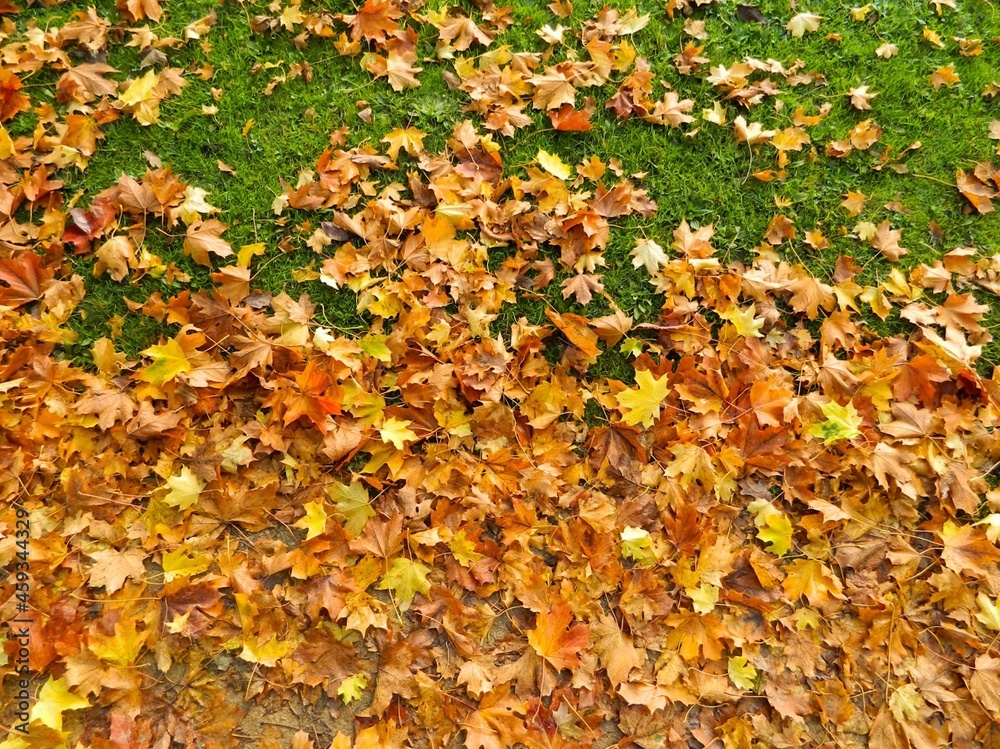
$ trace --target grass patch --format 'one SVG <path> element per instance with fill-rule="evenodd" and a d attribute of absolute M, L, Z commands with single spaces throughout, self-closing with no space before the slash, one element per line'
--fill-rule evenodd
<path fill-rule="evenodd" d="M 985 128 L 999 107 L 982 93 L 998 74 L 1000 17 L 989 3 L 967 3 L 939 18 L 925 2 L 874 2 L 866 21 L 855 22 L 841 3 L 816 2 L 808 9 L 825 17 L 819 32 L 795 40 L 786 30 L 788 3 L 760 2 L 764 23 L 742 22 L 735 3 L 714 4 L 696 12 L 709 34 L 702 53 L 713 65 L 729 65 L 750 56 L 822 74 L 826 84 L 789 87 L 748 112 L 729 105 L 730 120 L 739 113 L 767 128 L 787 128 L 797 107 L 812 115 L 829 103 L 830 116 L 809 131 L 815 143 L 843 137 L 859 122 L 872 117 L 884 131 L 876 147 L 838 160 L 825 157 L 820 146 L 792 154 L 785 180 L 762 184 L 751 172 L 774 167 L 775 149 L 736 143 L 730 128 L 703 122 L 696 136 L 634 120 L 624 123 L 603 106 L 614 87 L 583 91 L 598 98 L 592 133 L 556 133 L 542 114 L 528 109 L 537 124 L 502 140 L 506 169 L 516 174 L 543 148 L 574 164 L 590 156 L 618 159 L 625 174 L 635 174 L 660 207 L 653 217 L 615 222 L 602 281 L 614 302 L 639 321 L 655 320 L 662 303 L 628 257 L 637 236 L 647 236 L 666 246 L 680 220 L 715 225 L 717 245 L 730 260 L 749 260 L 772 217 L 780 211 L 794 220 L 799 235 L 779 250 L 789 262 L 801 262 L 822 279 L 829 278 L 839 254 L 853 255 L 863 268 L 861 284 L 882 281 L 894 265 L 848 235 L 856 222 L 889 220 L 911 252 L 898 263 L 904 271 L 958 246 L 972 245 L 989 254 L 1000 250 L 1000 218 L 964 214 L 953 184 L 956 167 L 967 169 L 995 152 Z M 300 170 L 309 169 L 338 127 L 349 126 L 348 145 L 378 144 L 390 129 L 412 126 L 425 130 L 427 150 L 440 150 L 455 123 L 464 119 L 465 94 L 449 89 L 444 72 L 454 69 L 449 61 L 433 61 L 435 40 L 423 26 L 419 43 L 421 88 L 397 93 L 359 67 L 358 60 L 339 56 L 329 40 L 311 39 L 299 48 L 285 32 L 265 36 L 251 31 L 251 16 L 268 12 L 266 4 L 182 0 L 166 3 L 164 21 L 153 29 L 160 37 L 183 36 L 183 26 L 214 11 L 218 21 L 205 40 L 166 50 L 170 64 L 191 71 L 213 66 L 208 79 L 189 74 L 182 94 L 163 103 L 160 123 L 147 128 L 126 117 L 110 125 L 87 170 L 67 176 L 68 194 L 91 196 L 115 182 L 122 172 L 139 177 L 148 167 L 144 152 L 153 152 L 184 179 L 208 190 L 234 246 L 264 241 L 269 252 L 254 265 L 253 286 L 269 293 L 311 294 L 323 323 L 346 331 L 366 328 L 351 295 L 317 282 L 295 283 L 290 272 L 321 259 L 305 246 L 300 224 L 323 216 L 290 212 L 277 221 L 270 204 L 281 191 L 280 177 L 293 184 Z M 167 332 L 164 327 L 126 313 L 122 295 L 141 302 L 157 291 L 165 297 L 181 289 L 149 278 L 131 286 L 92 276 L 92 260 L 78 259 L 77 270 L 87 279 L 88 295 L 72 324 L 81 339 L 66 352 L 82 362 L 93 339 L 108 334 L 108 318 L 124 315 L 121 346 L 131 357 Z M 680 76 L 671 61 L 687 41 L 681 17 L 668 19 L 660 3 L 638 3 L 653 21 L 630 39 L 656 72 L 655 94 L 668 85 L 695 102 L 695 115 L 720 97 L 702 75 Z M 570 19 L 556 19 L 544 2 L 513 1 L 514 24 L 494 42 L 517 51 L 545 52 L 547 45 L 534 32 L 546 23 L 576 29 L 605 3 L 576 1 Z M 210 285 L 207 273 L 181 254 L 179 238 L 148 234 L 147 247 L 192 276 L 194 289 Z M 544 322 L 544 305 L 523 299 L 493 325 L 502 334 L 522 315 L 535 324 Z M 600 297 L 583 309 L 558 293 L 559 275 L 546 292 L 555 308 L 595 316 L 611 309 Z M 112 43 L 107 62 L 129 77 L 141 74 L 136 49 Z M 35 14 L 37 26 L 59 25 L 92 3 L 68 2 Z M 869 113 L 850 108 L 845 92 L 861 84 L 878 94 Z M 953 63 L 962 82 L 935 92 L 927 79 L 936 68 Z M 839 205 L 848 189 L 869 196 L 863 214 L 851 219 Z M 919 140 L 921 147 L 906 154 L 902 175 L 878 160 L 887 145 L 895 155 Z M 263 93 L 271 78 L 307 62 L 313 79 L 296 78 Z M 831 240 L 829 248 L 816 252 L 801 243 L 803 232 L 818 228 Z M 983 38 L 983 54 L 971 58 L 958 55 L 955 38 Z M 899 46 L 897 57 L 879 60 L 874 49 L 886 42 Z M 907 331 L 906 323 L 873 321 L 876 330 L 894 333 Z M 11 133 L 31 132 L 31 114 L 14 120 Z M 935 31 L 947 46 L 943 51 L 924 40 L 924 28 Z M 987 345 L 984 362 L 1000 362 L 1000 343 Z M 114 1 L 94 2 L 99 12 L 115 18 Z M 359 102 L 368 102 L 373 122 L 362 122 Z M 609 361 L 601 369 L 621 374 L 629 368 Z M 566 58 L 568 46 L 554 49 L 551 63 Z M 995 333 L 1000 313 L 992 311 L 988 320 Z M 205 104 L 217 105 L 217 115 L 202 114 Z M 40 73 L 38 96 L 49 96 Z M 233 168 L 233 175 L 219 170 L 219 161 Z M 387 177 L 403 181 L 404 169 Z"/>

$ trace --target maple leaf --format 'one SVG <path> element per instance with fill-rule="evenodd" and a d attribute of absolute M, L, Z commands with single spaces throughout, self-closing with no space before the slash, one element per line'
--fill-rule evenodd
<path fill-rule="evenodd" d="M 598 338 L 596 333 L 588 327 L 586 318 L 569 313 L 561 314 L 547 307 L 545 311 L 547 316 L 575 347 L 579 348 L 586 356 L 596 357 L 600 353 L 600 349 L 596 346 Z"/>
<path fill-rule="evenodd" d="M 825 421 L 814 424 L 808 430 L 811 435 L 824 440 L 825 445 L 844 439 L 851 439 L 862 434 L 858 428 L 862 422 L 862 418 L 857 412 L 852 401 L 843 406 L 833 401 L 829 401 L 821 406 L 821 410 L 827 418 Z"/>
<path fill-rule="evenodd" d="M 408 610 L 416 594 L 419 593 L 425 596 L 430 592 L 430 582 L 427 577 L 431 570 L 422 563 L 403 558 L 398 556 L 393 561 L 389 569 L 383 576 L 378 587 L 392 592 L 397 605 L 402 612 Z"/>
<path fill-rule="evenodd" d="M 41 266 L 41 258 L 33 252 L 24 252 L 13 258 L 0 259 L 0 279 L 8 285 L 0 288 L 0 303 L 15 308 L 39 299 L 42 294 L 44 284 L 55 275 L 52 270 Z"/>
<path fill-rule="evenodd" d="M 975 614 L 976 619 L 986 627 L 991 630 L 1000 632 L 1000 609 L 996 600 L 991 601 L 985 593 L 979 593 L 977 597 L 977 602 L 979 606 L 979 610 Z"/>
<path fill-rule="evenodd" d="M 221 238 L 221 233 L 226 229 L 226 225 L 216 219 L 196 221 L 188 226 L 183 244 L 184 254 L 190 256 L 200 265 L 211 267 L 212 265 L 209 255 L 213 254 L 219 257 L 226 257 L 232 255 L 233 251 L 230 244 Z"/>
<path fill-rule="evenodd" d="M 988 540 L 983 532 L 970 525 L 959 526 L 948 519 L 938 532 L 943 544 L 941 557 L 947 567 L 958 574 L 966 572 L 976 576 L 986 576 L 989 572 L 983 565 L 1000 561 L 1000 550 Z"/>
<path fill-rule="evenodd" d="M 103 243 L 95 254 L 97 258 L 93 272 L 95 276 L 101 276 L 106 270 L 114 281 L 121 281 L 129 274 L 130 269 L 138 265 L 138 260 L 135 254 L 135 246 L 127 236 L 116 236 Z"/>
<path fill-rule="evenodd" d="M 239 658 L 250 663 L 271 667 L 277 666 L 278 661 L 290 655 L 295 648 L 295 643 L 291 641 L 283 641 L 278 639 L 277 635 L 273 635 L 265 641 L 255 638 L 249 638 L 244 640 L 242 651 L 238 654 Z"/>
<path fill-rule="evenodd" d="M 115 626 L 114 634 L 109 636 L 95 632 L 91 632 L 88 639 L 88 647 L 100 659 L 121 667 L 130 667 L 135 663 L 141 652 L 149 633 L 146 631 L 138 633 L 135 620 L 119 621 Z"/>
<path fill-rule="evenodd" d="M 756 317 L 756 308 L 755 303 L 751 303 L 747 309 L 743 310 L 734 305 L 725 310 L 718 313 L 720 317 L 732 323 L 738 335 L 745 337 L 756 338 L 762 338 L 761 330 L 765 322 L 764 318 Z"/>
<path fill-rule="evenodd" d="M 720 639 L 726 634 L 716 614 L 704 615 L 688 611 L 680 611 L 667 617 L 666 623 L 672 628 L 666 639 L 667 647 L 677 649 L 684 661 L 691 662 L 698 660 L 700 650 L 706 660 L 715 660 L 722 656 L 722 645 Z"/>
<path fill-rule="evenodd" d="M 568 298 L 573 295 L 577 302 L 582 305 L 588 305 L 593 297 L 593 293 L 603 293 L 604 287 L 600 281 L 598 276 L 592 274 L 580 273 L 565 280 L 561 283 L 563 298 Z"/>
<path fill-rule="evenodd" d="M 565 132 L 589 132 L 594 128 L 590 120 L 594 110 L 593 99 L 587 99 L 588 105 L 582 110 L 578 110 L 570 103 L 563 103 L 558 110 L 552 109 L 548 111 L 548 115 L 555 130 Z"/>
<path fill-rule="evenodd" d="M 456 560 L 464 567 L 469 568 L 484 558 L 484 555 L 476 551 L 474 542 L 466 536 L 464 529 L 455 534 L 448 542 L 448 546 Z"/>
<path fill-rule="evenodd" d="M 889 59 L 898 54 L 898 49 L 897 45 L 889 43 L 884 43 L 875 49 L 875 55 L 883 59 Z"/>
<path fill-rule="evenodd" d="M 379 433 L 383 442 L 390 443 L 398 450 L 402 450 L 407 443 L 415 441 L 418 435 L 408 428 L 412 422 L 408 420 L 402 420 L 394 417 L 390 417 L 384 421 L 382 427 L 379 428 Z"/>
<path fill-rule="evenodd" d="M 622 556 L 631 559 L 640 565 L 654 565 L 658 560 L 658 556 L 652 542 L 649 532 L 639 527 L 626 526 L 622 532 L 620 545 Z"/>
<path fill-rule="evenodd" d="M 65 678 L 54 679 L 50 676 L 38 693 L 37 699 L 31 707 L 29 720 L 38 722 L 58 732 L 63 732 L 63 712 L 84 709 L 90 707 L 89 701 L 70 692 Z"/>
<path fill-rule="evenodd" d="M 188 467 L 184 466 L 178 475 L 169 477 L 166 481 L 168 491 L 163 498 L 164 504 L 183 510 L 188 509 L 196 504 L 205 485 Z"/>
<path fill-rule="evenodd" d="M 179 375 L 193 370 L 191 363 L 188 359 L 185 352 L 176 339 L 169 339 L 165 345 L 155 345 L 143 351 L 143 355 L 151 358 L 153 361 L 137 374 L 137 379 L 160 386 L 174 379 Z"/>
<path fill-rule="evenodd" d="M 987 654 L 982 654 L 976 658 L 974 671 L 967 679 L 968 686 L 973 695 L 985 709 L 989 710 L 994 714 L 1000 713 L 1000 658 L 994 658 Z"/>
<path fill-rule="evenodd" d="M 344 520 L 344 527 L 348 536 L 353 538 L 361 534 L 368 520 L 376 515 L 371 506 L 368 490 L 360 483 L 345 485 L 338 482 L 334 482 L 325 488 L 326 493 L 334 504 L 338 513 Z"/>
<path fill-rule="evenodd" d="M 804 595 L 812 606 L 821 606 L 828 602 L 831 596 L 835 598 L 843 598 L 842 592 L 843 586 L 841 582 L 828 567 L 818 560 L 808 559 L 802 559 L 791 562 L 786 569 L 787 575 L 782 584 L 785 594 L 790 600 L 795 601 Z"/>
<path fill-rule="evenodd" d="M 119 94 L 119 102 L 125 107 L 134 113 L 138 122 L 142 125 L 147 126 L 154 124 L 159 120 L 159 99 L 156 95 L 155 91 L 160 81 L 159 75 L 151 69 L 143 76 L 132 81 L 132 83 Z"/>
<path fill-rule="evenodd" d="M 205 571 L 211 566 L 212 561 L 210 557 L 196 552 L 186 545 L 182 545 L 172 552 L 163 552 L 161 564 L 164 572 L 164 580 L 168 583 L 179 577 L 189 577 Z"/>
<path fill-rule="evenodd" d="M 162 14 L 162 8 L 160 7 L 159 0 L 117 0 L 117 8 L 128 16 L 133 23 L 138 22 L 147 18 L 155 23 L 160 21 Z"/>
<path fill-rule="evenodd" d="M 636 242 L 635 246 L 631 252 L 633 267 L 637 268 L 643 265 L 650 275 L 656 274 L 659 268 L 668 262 L 668 258 L 660 245 L 654 241 L 646 238 L 639 238 Z"/>
<path fill-rule="evenodd" d="M 183 201 L 177 206 L 171 209 L 171 215 L 178 217 L 187 225 L 192 224 L 199 220 L 202 215 L 207 215 L 218 212 L 219 209 L 209 204 L 206 199 L 209 194 L 203 189 L 190 185 L 185 188 Z M 243 247 L 241 253 L 247 248 Z"/>
<path fill-rule="evenodd" d="M 382 141 L 390 145 L 387 152 L 391 160 L 396 161 L 400 149 L 404 150 L 411 156 L 415 158 L 424 152 L 423 139 L 427 134 L 416 128 L 409 127 L 404 129 L 398 128 L 389 133 Z"/>
<path fill-rule="evenodd" d="M 973 525 L 986 525 L 985 535 L 990 542 L 997 543 L 1000 541 L 1000 513 L 991 513 Z"/>
<path fill-rule="evenodd" d="M 973 174 L 967 174 L 959 168 L 956 172 L 956 185 L 958 190 L 980 214 L 991 213 L 994 209 L 991 199 L 997 197 L 997 192 L 992 185 L 984 183 Z"/>
<path fill-rule="evenodd" d="M 625 390 L 616 395 L 616 399 L 623 414 L 622 422 L 631 425 L 641 425 L 646 428 L 650 428 L 659 416 L 661 405 L 667 396 L 669 389 L 666 375 L 655 379 L 650 370 L 641 370 L 636 373 L 637 388 Z"/>
<path fill-rule="evenodd" d="M 20 112 L 30 109 L 31 105 L 29 97 L 20 90 L 23 85 L 20 79 L 8 68 L 3 68 L 0 72 L 0 122 L 5 122 L 11 119 Z"/>
<path fill-rule="evenodd" d="M 303 507 L 307 513 L 292 526 L 308 530 L 305 540 L 308 541 L 324 533 L 328 517 L 322 500 L 306 502 Z"/>
<path fill-rule="evenodd" d="M 590 627 L 582 623 L 569 627 L 574 617 L 567 602 L 557 601 L 548 612 L 544 611 L 537 615 L 535 628 L 527 632 L 528 642 L 537 654 L 556 669 L 573 669 L 580 664 L 579 653 L 586 647 L 589 637 Z"/>
<path fill-rule="evenodd" d="M 879 95 L 874 92 L 869 92 L 869 88 L 866 84 L 849 90 L 848 94 L 852 106 L 858 110 L 871 110 L 870 101 Z"/>
<path fill-rule="evenodd" d="M 856 192 L 850 191 L 845 194 L 845 199 L 840 205 L 846 209 L 849 216 L 854 217 L 859 215 L 864 209 L 867 196 L 860 191 Z"/>
<path fill-rule="evenodd" d="M 95 562 L 89 573 L 89 585 L 96 587 L 104 587 L 109 595 L 113 594 L 124 586 L 125 579 L 130 577 L 134 580 L 141 580 L 145 574 L 145 569 L 143 561 L 146 555 L 142 549 L 131 549 L 123 552 L 110 548 L 88 553 Z"/>
<path fill-rule="evenodd" d="M 395 21 L 404 15 L 394 0 L 381 1 L 377 0 L 366 0 L 365 4 L 360 8 L 356 14 L 344 15 L 344 19 L 350 27 L 352 40 L 357 41 L 361 39 L 377 42 L 385 42 L 388 35 L 399 29 Z"/>
<path fill-rule="evenodd" d="M 576 90 L 570 82 L 570 78 L 567 74 L 556 68 L 550 66 L 543 75 L 535 75 L 529 81 L 534 87 L 534 93 L 532 103 L 535 108 L 547 110 L 558 109 L 565 105 L 574 107 Z"/>
<path fill-rule="evenodd" d="M 536 155 L 536 159 L 543 169 L 560 179 L 567 180 L 571 178 L 573 171 L 571 167 L 563 162 L 559 156 L 555 154 L 551 154 L 541 148 Z"/>
<path fill-rule="evenodd" d="M 337 695 L 340 696 L 345 705 L 349 705 L 353 701 L 362 699 L 365 690 L 369 684 L 367 676 L 362 673 L 357 673 L 343 680 L 337 690 Z"/>
<path fill-rule="evenodd" d="M 485 695 L 476 709 L 469 713 L 461 723 L 466 735 L 464 741 L 465 749 L 506 749 L 524 740 L 527 736 L 523 716 L 526 706 L 506 689 L 495 691 Z"/>
<path fill-rule="evenodd" d="M 84 63 L 80 65 L 68 68 L 59 82 L 58 88 L 60 101 L 65 101 L 71 98 L 84 103 L 92 101 L 96 98 L 107 96 L 112 96 L 117 92 L 118 82 L 104 78 L 108 73 L 115 73 L 120 72 L 106 63 Z"/>
<path fill-rule="evenodd" d="M 935 90 L 939 90 L 942 86 L 949 87 L 954 85 L 960 81 L 960 77 L 955 71 L 954 65 L 950 65 L 939 67 L 930 77 L 930 82 Z"/>
<path fill-rule="evenodd" d="M 645 655 L 636 648 L 632 637 L 623 632 L 614 617 L 609 614 L 603 614 L 591 626 L 591 633 L 594 643 L 594 649 L 613 686 L 626 682 L 633 671 L 642 667 L 646 660 Z"/>
<path fill-rule="evenodd" d="M 732 656 L 728 659 L 727 672 L 729 677 L 733 683 L 738 689 L 745 690 L 755 690 L 757 686 L 757 682 L 759 675 L 757 670 L 748 660 L 745 656 Z"/>
<path fill-rule="evenodd" d="M 763 143 L 766 142 L 775 135 L 776 131 L 772 130 L 764 130 L 760 123 L 754 122 L 748 124 L 744 117 L 741 115 L 734 120 L 734 128 L 738 142 L 745 142 L 749 144 Z"/>
<path fill-rule="evenodd" d="M 819 28 L 820 22 L 823 17 L 812 13 L 799 13 L 791 18 L 786 25 L 786 29 L 790 32 L 793 37 L 800 38 L 807 32 L 816 32 Z"/>
<path fill-rule="evenodd" d="M 903 232 L 899 230 L 891 230 L 888 221 L 883 221 L 878 227 L 875 234 L 871 239 L 871 243 L 873 247 L 890 260 L 895 261 L 908 253 L 907 249 L 899 246 L 899 241 Z"/>
<path fill-rule="evenodd" d="M 767 550 L 779 557 L 783 556 L 791 550 L 792 543 L 793 529 L 791 522 L 786 515 L 778 510 L 769 502 L 763 499 L 756 499 L 746 507 L 754 516 L 754 522 L 758 529 L 757 538 L 769 544 Z"/>
<path fill-rule="evenodd" d="M 282 422 L 287 425 L 303 417 L 307 419 L 321 432 L 326 434 L 328 416 L 341 413 L 341 405 L 327 393 L 332 382 L 329 373 L 321 368 L 317 360 L 311 359 L 301 373 L 296 374 L 295 381 L 298 391 L 286 391 L 282 401 L 286 406 Z"/>

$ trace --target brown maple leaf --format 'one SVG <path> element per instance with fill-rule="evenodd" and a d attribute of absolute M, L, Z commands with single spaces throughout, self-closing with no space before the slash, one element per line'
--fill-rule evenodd
<path fill-rule="evenodd" d="M 226 225 L 216 219 L 208 220 L 199 220 L 188 226 L 183 245 L 185 255 L 191 256 L 198 264 L 208 267 L 213 267 L 209 255 L 213 254 L 220 257 L 226 257 L 234 254 L 231 245 L 221 237 L 222 232 L 226 229 Z"/>
<path fill-rule="evenodd" d="M 8 285 L 0 287 L 0 303 L 15 308 L 40 299 L 45 288 L 54 275 L 54 270 L 42 266 L 42 258 L 33 252 L 23 252 L 12 258 L 0 259 L 0 280 Z"/>
<path fill-rule="evenodd" d="M 980 578 L 990 573 L 983 565 L 1000 562 L 1000 550 L 987 539 L 983 531 L 970 525 L 959 526 L 949 520 L 945 522 L 942 528 L 938 533 L 943 544 L 941 557 L 947 567 L 958 574 L 967 573 Z"/>
<path fill-rule="evenodd" d="M 376 0 L 366 0 L 365 4 L 356 13 L 342 16 L 350 27 L 352 40 L 357 41 L 361 39 L 378 43 L 386 42 L 387 37 L 399 29 L 396 21 L 404 15 L 395 0 L 387 0 L 383 2 Z"/>

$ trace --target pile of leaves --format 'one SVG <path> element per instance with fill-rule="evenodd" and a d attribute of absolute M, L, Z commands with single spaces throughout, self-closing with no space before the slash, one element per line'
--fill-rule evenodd
<path fill-rule="evenodd" d="M 498 51 L 456 64 L 456 83 L 478 120 L 462 120 L 437 153 L 415 127 L 400 128 L 375 145 L 348 147 L 340 131 L 311 168 L 283 187 L 273 210 L 309 225 L 308 245 L 324 256 L 313 281 L 356 294 L 357 309 L 373 322 L 360 336 L 320 325 L 309 294 L 274 296 L 253 287 L 251 267 L 265 247 L 233 248 L 204 191 L 162 165 L 80 201 L 63 193 L 59 170 L 85 168 L 103 130 L 124 115 L 151 124 L 190 74 L 166 64 L 163 49 L 200 39 L 211 18 L 193 22 L 188 42 L 132 30 L 152 69 L 129 82 L 100 61 L 76 64 L 67 51 L 104 49 L 112 23 L 93 11 L 6 45 L 0 79 L 0 122 L 33 107 L 39 120 L 33 135 L 0 134 L 0 563 L 13 566 L 19 510 L 28 511 L 32 538 L 30 612 L 18 613 L 13 579 L 3 585 L 2 619 L 30 618 L 33 699 L 29 740 L 13 732 L 2 747 L 284 746 L 271 732 L 253 736 L 239 732 L 252 703 L 274 697 L 340 721 L 329 733 L 300 729 L 290 745 L 334 747 L 1000 747 L 1000 494 L 987 479 L 999 461 L 1000 375 L 976 369 L 988 333 L 974 292 L 997 292 L 1000 258 L 966 247 L 862 286 L 856 261 L 841 257 L 830 279 L 789 261 L 780 250 L 801 231 L 782 213 L 753 248 L 751 263 L 723 261 L 712 226 L 681 222 L 670 239 L 639 239 L 632 261 L 663 301 L 657 319 L 638 323 L 602 287 L 604 256 L 616 219 L 651 216 L 658 208 L 639 176 L 626 175 L 606 153 L 573 165 L 548 152 L 513 170 L 497 138 L 523 122 L 529 102 L 562 130 L 586 131 L 588 106 L 576 109 L 576 91 L 622 76 L 606 105 L 622 118 L 681 127 L 693 102 L 651 97 L 651 73 L 620 38 L 649 19 L 608 10 L 582 30 L 589 57 L 550 65 L 535 55 Z M 370 0 L 353 15 L 306 14 L 296 2 L 253 20 L 260 31 L 332 37 L 341 55 L 363 53 L 363 66 L 395 87 L 414 84 L 413 28 L 406 17 L 439 33 L 442 57 L 489 43 L 505 12 L 486 4 L 481 20 Z M 190 281 L 184 268 L 162 260 L 144 246 L 147 231 L 176 235 L 191 263 L 212 268 L 212 286 L 133 302 L 133 312 L 172 327 L 170 334 L 131 360 L 110 336 L 92 345 L 92 368 L 70 364 L 61 348 L 86 293 L 80 258 L 94 259 L 93 274 L 133 282 L 147 273 Z M 777 86 L 761 74 L 808 85 L 817 79 L 781 62 L 740 61 L 708 78 L 727 100 L 749 109 Z M 789 154 L 811 141 L 806 129 L 824 115 L 797 114 L 802 123 L 778 133 L 736 117 L 734 136 L 750 148 L 769 143 L 778 161 L 761 179 L 780 179 Z M 857 225 L 856 238 L 895 262 L 906 250 L 889 223 Z M 870 119 L 826 147 L 826 159 L 869 148 L 881 131 Z M 994 195 L 995 170 L 982 165 L 958 187 L 980 211 Z M 604 297 L 612 313 L 594 317 L 559 311 L 544 296 L 558 274 L 559 294 L 582 305 Z M 59 106 L 32 103 L 21 79 L 45 67 L 54 77 Z M 633 358 L 627 381 L 589 373 L 605 351 L 620 347 Z M 546 323 L 497 325 L 520 298 L 546 303 Z M 121 2 L 117 33 L 161 12 L 157 2 Z M 863 312 L 912 323 L 912 333 L 888 338 L 871 331 Z M 865 196 L 845 195 L 844 210 L 858 214 Z M 692 71 L 703 64 L 692 49 L 678 63 Z M 810 247 L 826 246 L 818 229 L 803 232 Z M 819 20 L 795 16 L 799 36 Z"/>

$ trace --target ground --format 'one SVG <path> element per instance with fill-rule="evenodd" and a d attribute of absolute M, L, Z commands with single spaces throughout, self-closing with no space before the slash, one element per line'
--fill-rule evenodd
<path fill-rule="evenodd" d="M 1000 303 L 1000 169 L 1000 14 L 979 0 L 832 2 L 439 0 L 118 0 L 0 3 L 0 494 L 0 562 L 11 571 L 1 592 L 4 749 L 170 749 L 175 746 L 335 749 L 398 747 L 621 749 L 664 747 L 910 749 L 1000 747 L 1000 439 Z M 18 719 L 19 617 L 28 624 L 29 717 Z"/>

